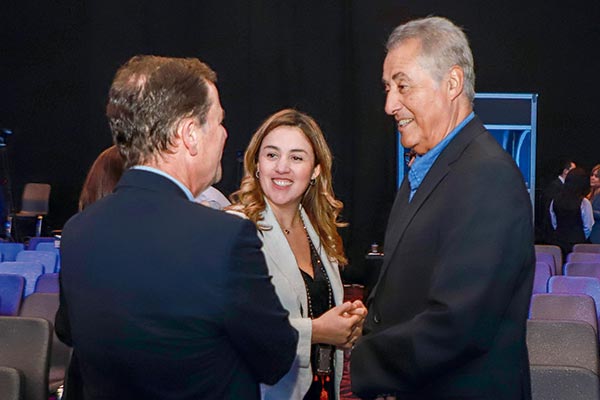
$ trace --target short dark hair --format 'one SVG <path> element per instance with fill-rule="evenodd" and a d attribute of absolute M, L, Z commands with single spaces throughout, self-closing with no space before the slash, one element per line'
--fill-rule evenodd
<path fill-rule="evenodd" d="M 562 174 L 565 169 L 570 169 L 572 164 L 576 164 L 575 163 L 572 159 L 568 158 L 564 158 L 558 161 L 560 162 L 557 165 L 557 174 Z"/>
<path fill-rule="evenodd" d="M 114 141 L 125 161 L 125 167 L 146 163 L 158 155 L 170 151 L 177 125 L 183 118 L 197 117 L 201 125 L 206 121 L 206 117 L 211 105 L 208 95 L 208 82 L 216 84 L 216 73 L 206 64 L 195 58 L 173 58 L 148 55 L 139 55 L 133 57 L 117 71 L 110 89 L 106 112 Z"/>

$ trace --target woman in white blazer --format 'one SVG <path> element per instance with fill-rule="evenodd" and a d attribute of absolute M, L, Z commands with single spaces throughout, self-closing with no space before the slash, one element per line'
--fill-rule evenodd
<path fill-rule="evenodd" d="M 278 112 L 266 119 L 254 135 L 245 154 L 245 175 L 240 189 L 232 195 L 234 205 L 229 209 L 242 215 L 256 223 L 263 245 L 263 250 L 275 289 L 283 305 L 289 312 L 290 323 L 300 332 L 296 358 L 289 372 L 274 386 L 261 385 L 262 399 L 338 399 L 343 365 L 343 349 L 351 347 L 362 333 L 362 325 L 367 312 L 361 301 L 343 303 L 343 288 L 338 267 L 347 263 L 337 228 L 344 225 L 336 220 L 343 206 L 333 195 L 331 180 L 332 156 L 319 127 L 311 117 L 295 110 L 287 109 Z"/>

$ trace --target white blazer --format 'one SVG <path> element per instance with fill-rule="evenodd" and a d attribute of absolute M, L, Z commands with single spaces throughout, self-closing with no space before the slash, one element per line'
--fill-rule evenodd
<path fill-rule="evenodd" d="M 313 376 L 310 362 L 312 327 L 312 321 L 308 316 L 307 296 L 304 281 L 292 251 L 267 201 L 266 208 L 262 214 L 263 220 L 259 224 L 273 228 L 266 231 L 259 231 L 258 235 L 264 244 L 262 248 L 275 289 L 284 308 L 288 310 L 290 323 L 299 333 L 299 337 L 296 357 L 289 372 L 274 385 L 261 385 L 261 399 L 266 400 L 302 400 L 311 385 Z M 329 278 L 331 284 L 335 305 L 340 305 L 343 301 L 343 287 L 337 263 L 330 260 L 321 246 L 319 238 L 304 210 L 301 208 L 301 215 L 309 235 L 318 252 Z M 335 391 L 335 400 L 339 399 L 339 392 L 343 366 L 343 351 L 338 349 L 335 353 L 334 361 L 335 373 L 334 385 Z"/>

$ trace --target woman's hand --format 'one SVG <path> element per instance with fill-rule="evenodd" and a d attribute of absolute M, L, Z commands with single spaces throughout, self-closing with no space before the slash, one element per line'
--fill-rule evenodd
<path fill-rule="evenodd" d="M 330 344 L 339 347 L 344 347 L 351 338 L 355 325 L 358 324 L 361 318 L 360 315 L 354 315 L 350 314 L 354 308 L 353 302 L 346 302 L 338 306 L 332 308 L 320 316 L 312 321 L 312 343 L 317 343 Z"/>
<path fill-rule="evenodd" d="M 329 310 L 318 318 L 312 321 L 312 343 L 321 343 L 334 345 L 341 348 L 350 348 L 362 334 L 362 327 L 367 313 L 366 309 L 360 300 L 352 302 L 346 302 Z"/>
<path fill-rule="evenodd" d="M 343 348 L 351 348 L 362 335 L 363 327 L 364 322 L 368 312 L 362 301 L 356 299 L 353 303 L 353 308 L 346 314 L 350 315 L 354 315 L 359 316 L 359 320 L 357 322 L 354 326 L 350 338 Z"/>

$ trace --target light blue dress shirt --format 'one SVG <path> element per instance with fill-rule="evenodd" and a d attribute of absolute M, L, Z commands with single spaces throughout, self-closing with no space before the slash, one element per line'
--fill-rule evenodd
<path fill-rule="evenodd" d="M 161 170 L 151 167 L 143 165 L 138 165 L 131 167 L 131 169 L 142 170 L 149 172 L 155 173 L 164 177 L 170 180 L 178 186 L 186 195 L 189 201 L 193 201 L 194 197 L 190 190 L 184 185 L 179 181 L 167 173 Z"/>
<path fill-rule="evenodd" d="M 409 171 L 408 176 L 411 191 L 409 197 L 409 202 L 411 201 L 420 185 L 436 160 L 441 153 L 447 146 L 450 142 L 466 124 L 474 118 L 474 112 L 472 112 L 458 125 L 438 144 L 426 153 L 421 156 L 417 155 Z"/>

